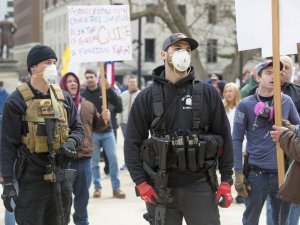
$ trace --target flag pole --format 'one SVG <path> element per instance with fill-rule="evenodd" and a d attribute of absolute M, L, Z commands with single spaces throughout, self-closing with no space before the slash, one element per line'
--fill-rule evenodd
<path fill-rule="evenodd" d="M 272 34 L 273 44 L 272 42 L 273 48 L 273 58 L 274 80 L 274 97 L 275 119 L 275 124 L 278 126 L 282 126 L 282 111 L 281 96 L 280 73 L 280 41 L 279 22 L 279 0 L 272 0 Z M 284 181 L 285 168 L 284 167 L 284 155 L 279 143 L 280 142 L 276 142 L 277 168 L 278 166 L 278 184 L 280 188 Z"/>

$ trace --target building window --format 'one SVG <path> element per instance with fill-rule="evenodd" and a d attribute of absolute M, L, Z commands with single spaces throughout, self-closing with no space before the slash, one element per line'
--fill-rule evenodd
<path fill-rule="evenodd" d="M 53 0 L 53 6 L 55 6 L 57 4 L 57 0 Z"/>
<path fill-rule="evenodd" d="M 13 7 L 13 1 L 8 1 L 7 4 L 8 7 Z"/>
<path fill-rule="evenodd" d="M 48 0 L 46 0 L 45 3 L 45 9 L 47 10 L 49 6 L 49 4 Z"/>
<path fill-rule="evenodd" d="M 207 63 L 216 63 L 217 61 L 217 39 L 208 39 L 207 42 L 207 54 L 206 52 L 207 58 Z"/>
<path fill-rule="evenodd" d="M 184 19 L 185 21 L 186 19 L 186 5 L 178 5 L 178 9 L 180 13 Z"/>
<path fill-rule="evenodd" d="M 208 23 L 211 24 L 216 24 L 217 22 L 217 6 L 215 5 L 210 5 L 212 4 L 208 5 Z"/>
<path fill-rule="evenodd" d="M 155 17 L 153 16 L 146 16 L 146 22 L 149 23 L 154 23 L 155 21 Z M 152 4 L 148 4 L 147 3 L 146 8 L 152 7 L 154 5 Z"/>
<path fill-rule="evenodd" d="M 145 62 L 155 62 L 155 39 L 145 39 Z"/>

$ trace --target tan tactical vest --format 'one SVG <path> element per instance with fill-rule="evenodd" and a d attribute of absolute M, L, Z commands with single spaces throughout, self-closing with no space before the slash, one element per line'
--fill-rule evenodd
<path fill-rule="evenodd" d="M 58 85 L 50 84 L 50 93 L 51 99 L 34 99 L 34 95 L 31 90 L 27 83 L 25 83 L 16 88 L 20 91 L 23 98 L 26 103 L 27 107 L 26 115 L 21 119 L 27 122 L 28 126 L 28 133 L 22 136 L 22 143 L 26 145 L 30 152 L 43 153 L 48 152 L 47 136 L 40 136 L 37 132 L 38 125 L 44 125 L 45 123 L 44 118 L 50 118 L 57 119 L 55 127 L 55 141 L 53 146 L 54 150 L 58 150 L 63 142 L 65 142 L 68 137 L 69 133 L 67 113 L 63 105 L 64 96 L 62 91 Z"/>

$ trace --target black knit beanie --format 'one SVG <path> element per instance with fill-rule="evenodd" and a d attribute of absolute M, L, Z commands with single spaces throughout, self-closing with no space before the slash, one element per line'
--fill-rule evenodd
<path fill-rule="evenodd" d="M 28 72 L 30 72 L 30 67 L 31 67 L 45 60 L 50 59 L 56 59 L 57 61 L 57 57 L 53 49 L 47 46 L 43 45 L 37 45 L 33 47 L 32 47 L 29 52 L 27 56 L 27 64 Z"/>

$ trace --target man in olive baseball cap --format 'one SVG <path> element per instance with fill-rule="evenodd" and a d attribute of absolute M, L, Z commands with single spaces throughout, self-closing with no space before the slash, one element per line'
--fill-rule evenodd
<path fill-rule="evenodd" d="M 174 33 L 166 39 L 165 40 L 163 44 L 162 49 L 164 51 L 166 51 L 169 46 L 179 41 L 187 41 L 190 45 L 192 51 L 198 47 L 198 42 L 195 40 L 186 36 L 185 34 L 181 33 Z"/>

